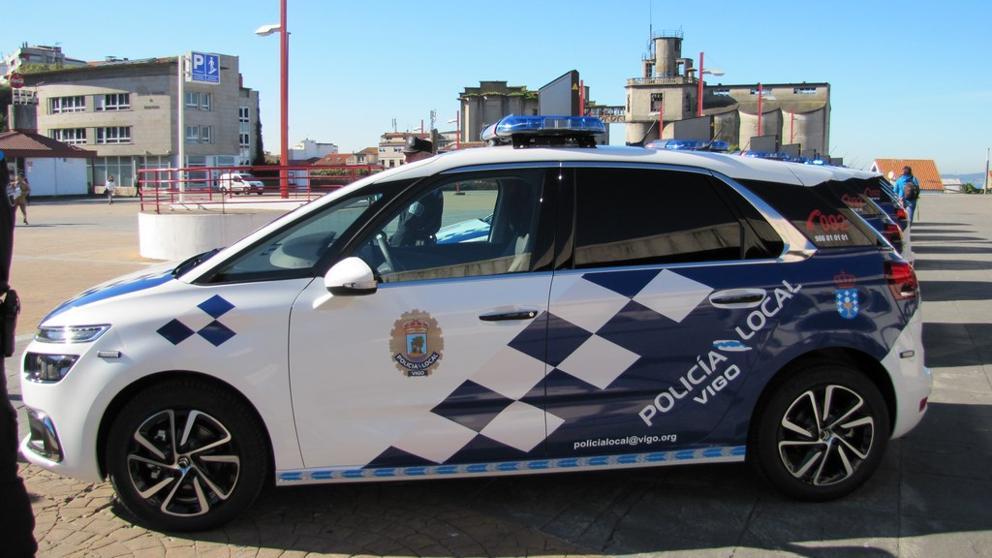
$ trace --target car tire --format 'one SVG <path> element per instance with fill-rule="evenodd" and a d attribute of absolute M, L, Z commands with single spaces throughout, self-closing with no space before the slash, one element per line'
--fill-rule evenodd
<path fill-rule="evenodd" d="M 156 384 L 139 392 L 127 402 L 114 419 L 106 439 L 106 467 L 120 503 L 141 522 L 152 529 L 167 531 L 194 531 L 208 529 L 226 523 L 250 506 L 262 489 L 269 472 L 269 448 L 263 426 L 250 408 L 231 392 L 206 382 L 183 379 Z"/>
<path fill-rule="evenodd" d="M 776 489 L 793 498 L 808 501 L 824 501 L 838 498 L 851 492 L 864 483 L 877 468 L 883 456 L 891 430 L 888 408 L 878 388 L 867 376 L 843 363 L 821 363 L 798 370 L 780 384 L 757 412 L 748 452 L 749 460 Z"/>

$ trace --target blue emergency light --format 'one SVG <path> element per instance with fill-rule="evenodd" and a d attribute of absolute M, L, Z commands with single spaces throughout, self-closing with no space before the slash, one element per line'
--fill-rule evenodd
<path fill-rule="evenodd" d="M 729 144 L 721 140 L 706 141 L 700 140 L 674 139 L 668 139 L 666 140 L 656 140 L 648 143 L 646 147 L 650 149 L 665 150 L 700 151 L 721 152 L 725 152 L 729 151 Z"/>
<path fill-rule="evenodd" d="M 582 147 L 591 147 L 595 145 L 595 134 L 606 134 L 606 127 L 602 120 L 595 117 L 552 115 L 542 115 L 526 116 L 508 115 L 485 129 L 481 134 L 481 139 L 492 144 L 511 143 L 516 147 L 523 147 L 543 145 L 576 145 Z"/>

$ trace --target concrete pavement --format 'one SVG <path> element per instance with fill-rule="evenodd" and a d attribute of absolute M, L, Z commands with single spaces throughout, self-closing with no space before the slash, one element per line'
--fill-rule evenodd
<path fill-rule="evenodd" d="M 133 526 L 113 501 L 110 485 L 79 483 L 27 465 L 22 466 L 38 521 L 36 532 L 43 556 L 277 556 L 383 554 L 403 556 L 474 556 L 646 554 L 672 556 L 992 556 L 992 227 L 992 197 L 949 195 L 923 198 L 913 240 L 923 292 L 924 337 L 928 364 L 935 369 L 935 386 L 927 418 L 908 437 L 891 443 L 881 469 L 860 491 L 839 501 L 821 504 L 798 503 L 778 496 L 741 465 L 675 467 L 629 471 L 519 477 L 269 489 L 246 515 L 220 530 L 171 536 Z M 35 227 L 17 228 L 13 281 L 26 301 L 22 335 L 60 300 L 94 283 L 146 265 L 137 255 L 135 206 L 117 205 L 108 210 L 84 204 L 36 205 L 29 209 Z M 19 404 L 16 358 L 7 360 L 14 404 Z"/>

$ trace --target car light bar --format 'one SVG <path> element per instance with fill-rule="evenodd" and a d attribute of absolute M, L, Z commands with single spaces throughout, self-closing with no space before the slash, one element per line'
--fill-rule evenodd
<path fill-rule="evenodd" d="M 674 139 L 656 140 L 648 143 L 645 147 L 650 149 L 665 150 L 704 151 L 717 152 L 725 152 L 729 151 L 729 144 L 721 140 L 706 141 L 700 140 Z"/>
<path fill-rule="evenodd" d="M 558 140 L 547 142 L 554 144 L 567 144 L 570 137 L 575 143 L 582 145 L 594 144 L 593 136 L 606 133 L 606 127 L 601 119 L 594 117 L 551 115 L 519 116 L 510 114 L 483 130 L 481 139 L 492 144 L 512 142 L 516 146 L 523 146 L 527 144 L 537 144 L 534 138 L 558 138 Z"/>

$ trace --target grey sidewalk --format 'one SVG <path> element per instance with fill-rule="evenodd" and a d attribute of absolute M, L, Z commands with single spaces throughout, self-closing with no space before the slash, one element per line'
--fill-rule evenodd
<path fill-rule="evenodd" d="M 843 500 L 822 504 L 805 504 L 783 499 L 759 482 L 744 465 L 646 469 L 636 471 L 315 487 L 268 490 L 246 515 L 221 530 L 189 535 L 164 535 L 132 526 L 113 503 L 110 485 L 80 483 L 25 465 L 22 469 L 33 497 L 42 556 L 115 556 L 137 554 L 144 556 L 300 556 L 308 554 L 471 555 L 659 554 L 678 556 L 992 556 L 992 273 L 992 197 L 948 196 L 922 199 L 923 220 L 914 227 L 914 244 L 923 292 L 927 362 L 935 371 L 935 388 L 927 418 L 910 436 L 891 444 L 881 469 L 865 487 Z M 98 238 L 104 229 L 97 221 L 60 229 L 54 216 L 53 230 Z M 125 241 L 124 224 L 136 208 L 129 214 L 109 214 L 106 228 Z M 59 302 L 57 295 L 28 293 L 47 308 L 33 311 L 36 316 Z M 118 268 L 143 264 L 133 256 L 121 266 L 105 266 L 106 277 L 125 272 Z M 8 359 L 8 379 L 17 392 L 16 359 Z M 19 253 L 15 267 L 37 265 L 32 254 Z M 25 246 L 47 246 L 48 239 L 32 245 L 31 231 L 18 229 Z M 38 223 L 45 224 L 49 207 L 35 207 Z M 60 284 L 51 291 L 72 290 Z M 69 271 L 61 281 L 73 281 Z"/>

